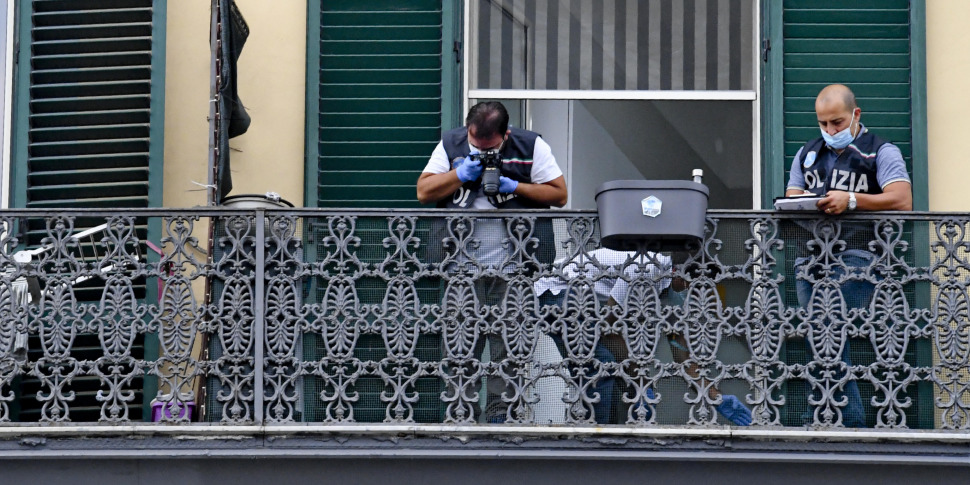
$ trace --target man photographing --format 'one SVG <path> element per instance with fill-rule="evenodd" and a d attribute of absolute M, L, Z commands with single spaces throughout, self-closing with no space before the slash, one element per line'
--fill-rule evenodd
<path fill-rule="evenodd" d="M 482 209 L 508 208 L 515 209 L 560 207 L 566 204 L 567 194 L 565 180 L 548 145 L 537 133 L 517 128 L 509 128 L 509 114 L 501 102 L 480 102 L 470 109 L 465 121 L 466 126 L 444 132 L 427 165 L 417 181 L 417 199 L 422 203 L 437 203 L 439 207 Z M 498 194 L 493 196 L 483 194 L 481 155 L 496 152 L 500 157 Z"/>
<path fill-rule="evenodd" d="M 478 301 L 494 307 L 506 299 L 510 278 L 533 269 L 512 262 L 517 246 L 508 242 L 515 237 L 495 209 L 540 209 L 563 206 L 568 198 L 565 181 L 548 144 L 535 132 L 509 127 L 509 113 L 500 102 L 481 102 L 469 109 L 464 127 L 446 131 L 417 182 L 417 198 L 422 203 L 436 203 L 439 208 L 466 209 L 490 211 L 474 218 L 472 240 L 453 248 L 459 264 L 449 266 L 449 272 L 459 271 L 467 261 L 488 269 L 471 276 Z M 499 375 L 487 375 L 487 402 L 485 412 L 481 411 L 478 401 L 462 403 L 455 419 L 462 422 L 472 420 L 504 423 L 509 417 L 520 418 L 521 410 L 510 413 L 509 402 L 516 393 Z M 537 219 L 531 233 L 538 243 L 520 249 L 534 254 L 539 262 L 551 263 L 555 253 L 551 219 Z M 477 340 L 473 355 L 482 355 L 487 340 L 489 360 L 503 369 L 515 368 L 518 364 L 507 358 L 503 331 Z M 466 358 L 464 362 L 456 364 L 458 374 L 474 372 L 475 362 Z M 440 243 L 451 236 L 443 231 L 432 236 L 432 245 Z"/>

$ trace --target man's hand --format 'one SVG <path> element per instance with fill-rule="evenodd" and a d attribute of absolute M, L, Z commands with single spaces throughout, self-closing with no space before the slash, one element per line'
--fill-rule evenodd
<path fill-rule="evenodd" d="M 500 176 L 500 183 L 498 191 L 503 194 L 509 194 L 514 193 L 519 183 L 515 180 L 504 176 Z"/>
<path fill-rule="evenodd" d="M 849 202 L 849 193 L 844 191 L 830 191 L 816 204 L 819 210 L 828 214 L 841 214 L 847 210 Z"/>
<path fill-rule="evenodd" d="M 461 182 L 466 183 L 477 179 L 481 176 L 483 169 L 481 165 L 480 160 L 476 159 L 473 160 L 469 157 L 465 157 L 464 159 L 456 164 L 456 173 L 458 178 Z"/>

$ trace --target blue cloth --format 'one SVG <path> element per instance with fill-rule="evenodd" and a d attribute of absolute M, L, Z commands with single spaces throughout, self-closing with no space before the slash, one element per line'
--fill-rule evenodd
<path fill-rule="evenodd" d="M 844 390 L 834 394 L 835 401 L 841 401 L 844 395 L 848 400 L 847 404 L 842 410 L 842 423 L 847 427 L 861 428 L 866 426 L 863 405 L 857 382 L 853 379 L 844 386 Z M 863 308 L 868 306 L 874 292 L 874 285 L 868 281 L 856 280 L 850 280 L 842 283 L 840 289 L 847 308 Z M 846 273 L 846 268 L 867 268 L 874 258 L 873 254 L 860 250 L 849 250 L 835 255 L 845 263 L 845 269 L 840 265 L 834 267 L 831 279 L 836 280 L 844 277 Z M 802 278 L 798 278 L 795 285 L 798 302 L 801 307 L 805 307 L 809 304 L 814 284 Z M 842 361 L 848 366 L 852 366 L 848 341 L 842 353 Z M 808 261 L 808 258 L 798 258 L 795 262 L 796 275 Z M 840 379 L 845 376 L 845 372 L 839 372 L 833 375 L 833 379 Z M 812 391 L 815 398 L 820 398 L 818 391 Z M 812 376 L 817 379 L 821 377 L 816 371 Z"/>
<path fill-rule="evenodd" d="M 738 426 L 747 426 L 751 424 L 752 418 L 751 412 L 735 395 L 725 395 L 722 395 L 722 402 L 716 408 L 719 413 L 734 424 Z"/>

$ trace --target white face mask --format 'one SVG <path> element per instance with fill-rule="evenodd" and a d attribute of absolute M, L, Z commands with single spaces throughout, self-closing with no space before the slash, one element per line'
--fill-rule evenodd
<path fill-rule="evenodd" d="M 856 119 L 853 111 L 852 119 L 848 127 L 834 135 L 829 135 L 824 129 L 820 128 L 822 136 L 826 144 L 835 149 L 840 150 L 846 147 L 852 142 L 854 138 L 851 132 L 851 128 Z"/>

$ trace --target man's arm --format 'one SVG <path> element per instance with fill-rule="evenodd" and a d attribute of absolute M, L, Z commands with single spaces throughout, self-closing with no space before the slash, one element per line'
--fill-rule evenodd
<path fill-rule="evenodd" d="M 557 207 L 565 206 L 568 195 L 564 176 L 560 176 L 548 182 L 537 184 L 519 182 L 513 193 L 521 197 L 524 197 L 541 204 Z"/>
<path fill-rule="evenodd" d="M 884 211 L 898 210 L 911 211 L 913 206 L 911 184 L 904 181 L 892 182 L 884 188 L 882 194 L 870 194 L 856 193 L 857 205 L 857 210 Z M 844 191 L 829 191 L 823 199 L 818 202 L 818 206 L 821 211 L 832 214 L 840 214 L 847 211 L 849 200 L 849 193 Z"/>
<path fill-rule="evenodd" d="M 452 195 L 462 184 L 457 175 L 454 169 L 444 173 L 437 173 L 423 172 L 419 177 L 417 184 L 417 199 L 421 204 L 433 203 Z"/>
<path fill-rule="evenodd" d="M 418 180 L 416 185 L 417 193 L 417 199 L 422 203 L 433 203 L 452 195 L 462 184 L 457 175 L 457 167 L 453 168 L 448 158 L 442 142 L 439 142 L 433 151 L 429 160 Z"/>
<path fill-rule="evenodd" d="M 802 153 L 802 148 L 799 148 L 792 162 L 789 173 L 789 180 L 786 187 L 785 196 L 788 197 L 808 192 L 805 188 L 804 176 L 801 165 L 799 161 Z"/>

